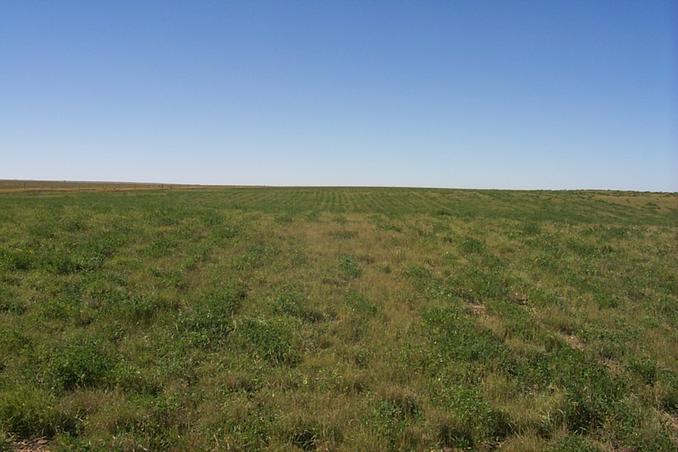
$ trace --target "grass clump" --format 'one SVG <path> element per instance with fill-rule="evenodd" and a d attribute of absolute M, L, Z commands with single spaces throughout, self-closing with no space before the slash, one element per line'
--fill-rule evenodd
<path fill-rule="evenodd" d="M 278 312 L 297 318 L 305 322 L 313 323 L 324 321 L 326 317 L 323 312 L 317 309 L 307 306 L 308 301 L 304 295 L 291 288 L 284 288 L 279 291 L 275 298 L 275 306 Z"/>
<path fill-rule="evenodd" d="M 226 339 L 233 329 L 232 319 L 246 298 L 246 293 L 243 287 L 235 284 L 202 294 L 179 318 L 179 327 L 182 333 L 182 337 L 192 345 L 202 347 L 212 347 L 223 345 Z"/>
<path fill-rule="evenodd" d="M 301 357 L 295 340 L 293 332 L 295 328 L 295 324 L 282 320 L 246 319 L 242 324 L 238 325 L 238 332 L 245 340 L 251 351 L 255 356 L 268 362 L 274 365 L 294 365 L 298 363 Z"/>
<path fill-rule="evenodd" d="M 503 366 L 509 362 L 508 351 L 505 347 L 490 331 L 479 329 L 473 325 L 472 321 L 458 306 L 428 310 L 423 313 L 424 327 L 429 331 L 434 343 L 434 348 L 439 361 L 450 359 L 457 361 L 484 364 L 491 366 L 496 363 Z"/>
<path fill-rule="evenodd" d="M 441 388 L 437 388 L 434 398 L 435 404 L 447 413 L 438 423 L 438 438 L 443 446 L 465 448 L 476 448 L 496 445 L 514 431 L 513 424 L 505 412 L 492 407 L 489 403 L 476 388 L 458 384 L 454 384 Z"/>
<path fill-rule="evenodd" d="M 56 407 L 57 399 L 47 391 L 26 385 L 19 385 L 9 390 L 0 390 L 0 430 L 16 438 L 27 439 L 38 437 L 50 437 L 59 432 L 76 432 L 79 423 L 77 418 L 71 414 L 60 410 Z"/>
<path fill-rule="evenodd" d="M 111 383 L 112 371 L 117 361 L 101 340 L 85 336 L 80 336 L 65 344 L 50 350 L 44 358 L 43 367 L 44 381 L 48 386 L 57 390 L 64 390 L 68 391 L 80 388 L 103 386 Z"/>
<path fill-rule="evenodd" d="M 575 434 L 571 434 L 557 439 L 549 448 L 549 452 L 601 452 L 603 449 L 597 445 L 588 438 L 587 437 Z"/>
<path fill-rule="evenodd" d="M 345 254 L 341 254 L 338 259 L 339 269 L 341 274 L 345 279 L 349 280 L 357 278 L 361 275 L 361 269 L 356 259 L 351 255 Z"/>
<path fill-rule="evenodd" d="M 566 404 L 564 408 L 565 419 L 569 429 L 578 434 L 590 433 L 601 427 L 614 405 L 620 398 L 624 389 L 624 384 L 609 374 L 604 367 L 587 359 L 582 352 L 562 347 L 553 356 L 552 379 L 564 387 L 566 396 Z"/>
<path fill-rule="evenodd" d="M 33 265 L 34 259 L 31 252 L 16 248 L 13 250 L 0 250 L 0 266 L 11 271 L 25 271 L 30 270 Z"/>
<path fill-rule="evenodd" d="M 355 291 L 349 291 L 344 298 L 345 302 L 353 314 L 360 317 L 371 317 L 375 315 L 379 312 L 379 306 L 372 302 L 364 295 Z"/>
<path fill-rule="evenodd" d="M 26 309 L 26 307 L 22 302 L 18 296 L 10 289 L 1 285 L 0 286 L 0 313 L 7 313 L 15 315 L 20 315 L 24 313 Z"/>

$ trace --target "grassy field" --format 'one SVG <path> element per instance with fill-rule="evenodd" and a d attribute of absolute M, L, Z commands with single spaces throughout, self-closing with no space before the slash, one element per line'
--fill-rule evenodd
<path fill-rule="evenodd" d="M 132 183 L 110 182 L 56 181 L 24 180 L 0 180 L 0 193 L 57 192 L 128 191 L 151 190 L 177 190 L 216 188 L 213 186 L 187 185 L 152 183 Z"/>
<path fill-rule="evenodd" d="M 353 188 L 206 188 L 159 190 L 157 186 L 56 190 L 8 184 L 0 199 L 0 449 L 46 442 L 48 449 L 117 450 L 211 449 L 394 450 L 470 449 L 539 450 L 676 450 L 678 430 L 678 195 L 619 192 L 563 192 Z"/>

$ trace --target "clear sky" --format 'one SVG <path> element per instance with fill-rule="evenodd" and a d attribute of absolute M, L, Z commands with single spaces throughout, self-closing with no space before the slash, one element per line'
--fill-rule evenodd
<path fill-rule="evenodd" d="M 142 1 L 1 0 L 0 4 L 0 178 L 141 181 L 233 184 L 426 186 L 498 188 L 599 188 L 678 191 L 678 2 L 638 0 L 490 1 Z"/>

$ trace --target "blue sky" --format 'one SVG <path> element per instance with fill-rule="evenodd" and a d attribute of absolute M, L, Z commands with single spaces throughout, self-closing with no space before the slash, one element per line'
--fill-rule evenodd
<path fill-rule="evenodd" d="M 498 188 L 597 188 L 678 191 L 678 2 L 672 1 L 275 1 L 53 1 L 7 0 L 0 2 L 0 178 L 143 181 L 234 184 L 423 186 Z"/>

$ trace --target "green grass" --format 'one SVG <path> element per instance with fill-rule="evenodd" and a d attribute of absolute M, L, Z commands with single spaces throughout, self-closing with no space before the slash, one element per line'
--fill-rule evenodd
<path fill-rule="evenodd" d="M 22 193 L 20 185 L 0 195 L 0 449 L 45 437 L 51 450 L 225 449 L 372 450 L 500 449 L 511 450 L 676 450 L 678 438 L 678 196 L 674 194 L 578 191 L 573 192 L 359 188 L 169 188 L 59 187 L 52 192 L 46 184 Z"/>

